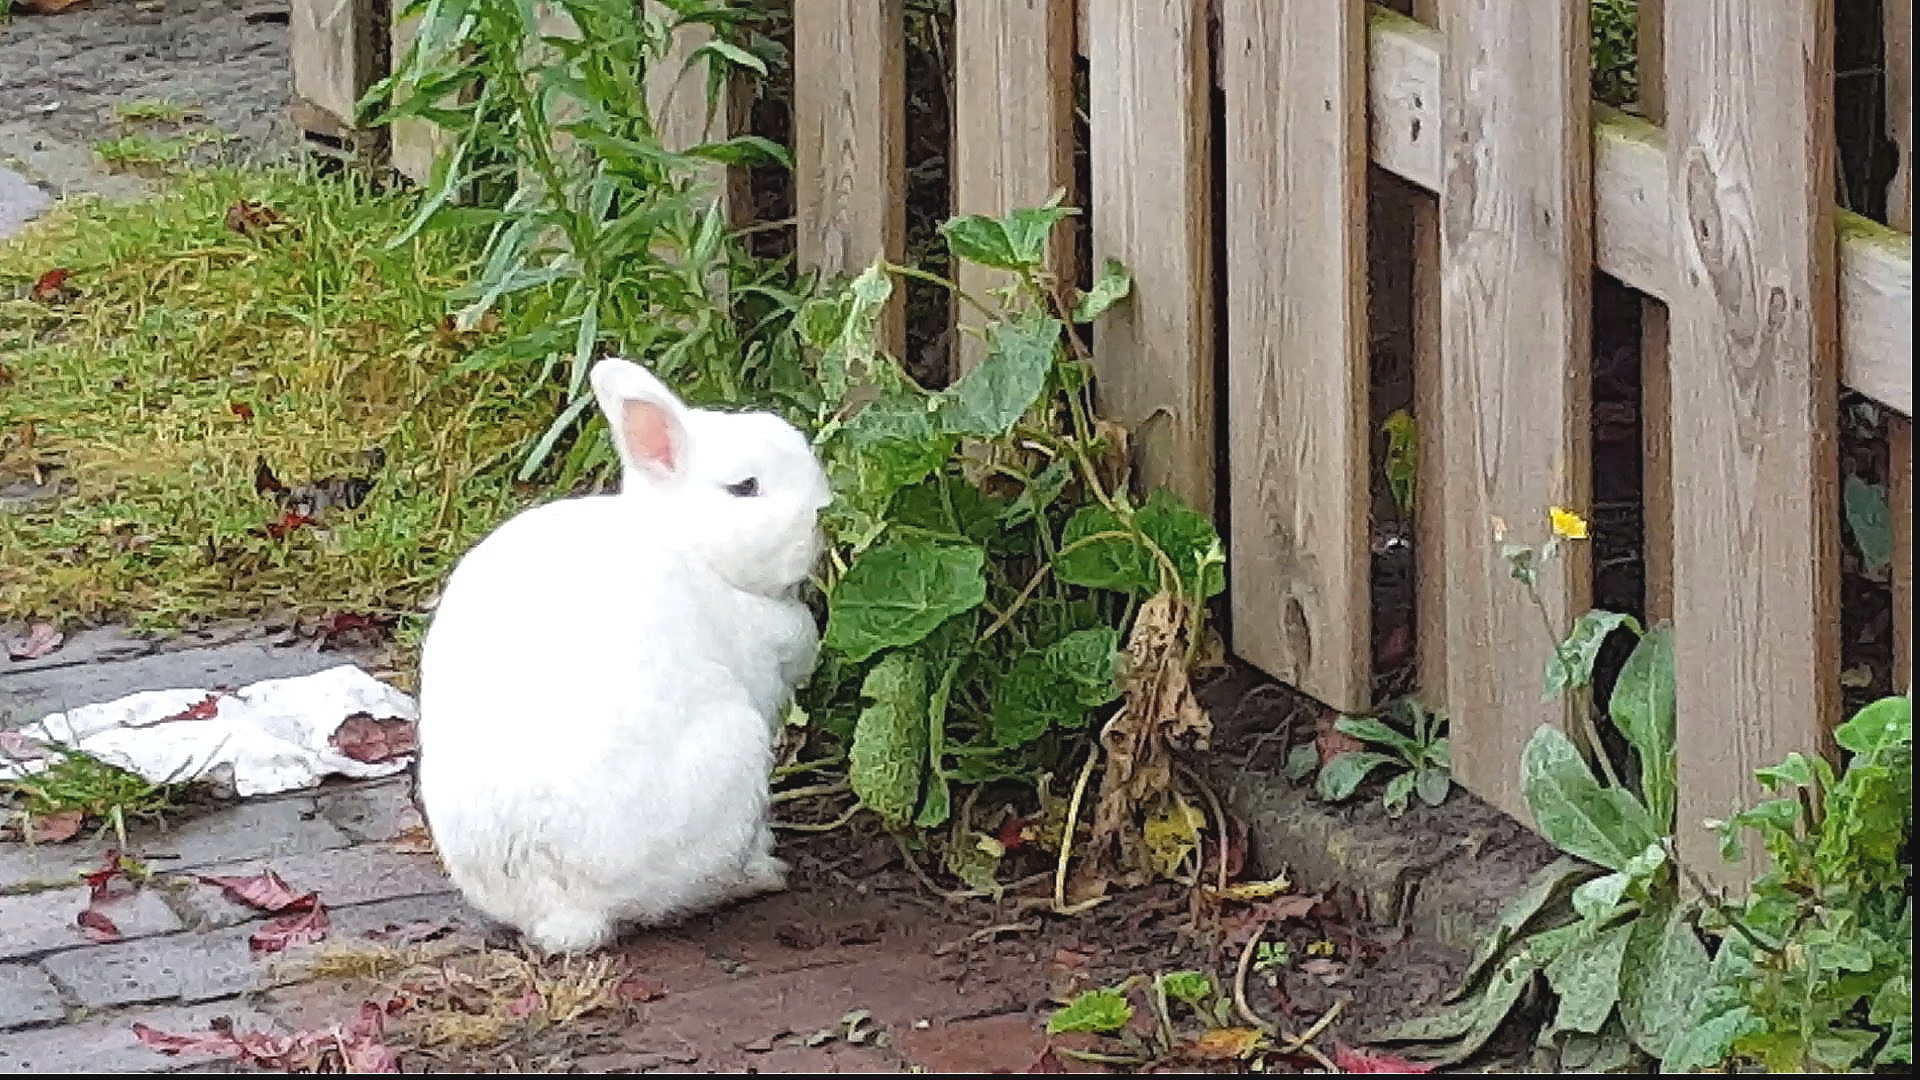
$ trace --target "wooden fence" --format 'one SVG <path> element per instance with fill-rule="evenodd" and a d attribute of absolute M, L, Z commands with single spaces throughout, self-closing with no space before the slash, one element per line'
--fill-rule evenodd
<path fill-rule="evenodd" d="M 1523 541 L 1541 537 L 1546 506 L 1586 507 L 1590 488 L 1589 296 L 1595 267 L 1646 295 L 1642 412 L 1649 614 L 1675 624 L 1683 851 L 1704 852 L 1711 839 L 1697 824 L 1751 795 L 1750 772 L 1794 749 L 1824 748 L 1839 707 L 1837 390 L 1843 383 L 1893 412 L 1897 683 L 1910 681 L 1911 563 L 1911 0 L 1887 0 L 1887 116 L 1902 159 L 1886 226 L 1835 208 L 1834 0 L 1639 0 L 1642 108 L 1658 125 L 1590 102 L 1589 0 L 1410 0 L 1414 18 L 1350 0 L 956 0 L 950 174 L 955 212 L 999 213 L 1072 187 L 1074 58 L 1087 60 L 1092 253 L 1130 266 L 1136 292 L 1094 327 L 1101 409 L 1137 429 L 1143 477 L 1227 513 L 1233 648 L 1244 659 L 1331 706 L 1355 711 L 1370 706 L 1368 164 L 1431 193 L 1415 211 L 1414 403 L 1421 436 L 1416 528 L 1421 693 L 1450 712 L 1456 779 L 1522 819 L 1516 761 L 1531 730 L 1582 705 L 1542 701 L 1540 621 L 1495 555 L 1496 518 Z M 805 264 L 838 273 L 904 253 L 903 0 L 801 0 L 794 4 L 793 118 L 799 253 Z M 1540 583 L 1556 619 L 1586 607 L 1591 569 L 1579 544 Z M 1214 89 L 1224 98 L 1224 126 L 1213 123 Z"/>

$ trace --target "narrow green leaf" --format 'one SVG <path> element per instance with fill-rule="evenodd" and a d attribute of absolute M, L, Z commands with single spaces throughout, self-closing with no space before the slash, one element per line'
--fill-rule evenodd
<path fill-rule="evenodd" d="M 1363 780 L 1375 769 L 1394 760 L 1387 755 L 1370 752 L 1345 752 L 1328 761 L 1318 774 L 1317 791 L 1321 798 L 1331 802 L 1343 801 L 1351 796 Z"/>
<path fill-rule="evenodd" d="M 1646 811 L 1628 791 L 1600 786 L 1576 747 L 1557 728 L 1547 725 L 1537 730 L 1524 747 L 1521 761 L 1523 794 L 1540 832 L 1564 851 L 1617 871 L 1662 834 L 1651 822 Z"/>
<path fill-rule="evenodd" d="M 1892 553 L 1892 516 L 1884 487 L 1867 483 L 1851 473 L 1846 476 L 1843 488 L 1843 500 L 1846 519 L 1867 571 L 1876 572 L 1890 564 Z"/>
<path fill-rule="evenodd" d="M 1459 1000 L 1471 989 L 1488 964 L 1503 954 L 1511 942 L 1556 898 L 1572 885 L 1595 874 L 1592 868 L 1575 858 L 1561 856 L 1535 873 L 1529 880 L 1526 888 L 1499 912 L 1494 927 L 1482 939 L 1462 978 L 1460 986 L 1447 997 L 1449 1001 Z"/>
<path fill-rule="evenodd" d="M 1635 750 L 1640 764 L 1641 787 L 1651 819 L 1659 833 L 1672 831 L 1677 793 L 1675 750 L 1676 711 L 1674 654 L 1671 630 L 1665 626 L 1648 629 L 1622 668 L 1609 703 L 1609 712 L 1616 727 Z"/>
<path fill-rule="evenodd" d="M 1409 771 L 1400 771 L 1390 778 L 1383 794 L 1383 804 L 1389 818 L 1398 818 L 1404 813 L 1414 788 L 1414 774 Z"/>

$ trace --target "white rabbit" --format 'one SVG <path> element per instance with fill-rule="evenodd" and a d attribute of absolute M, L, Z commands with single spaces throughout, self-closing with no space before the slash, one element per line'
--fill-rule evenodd
<path fill-rule="evenodd" d="M 656 924 L 734 899 L 785 888 L 786 864 L 775 857 L 767 813 L 772 741 L 780 714 L 817 659 L 817 626 L 797 592 L 820 552 L 817 512 L 831 499 L 827 479 L 805 436 L 771 413 L 730 413 L 686 408 L 660 381 L 631 361 L 606 358 L 591 371 L 592 391 L 609 422 L 624 470 L 620 494 L 562 500 L 527 510 L 503 524 L 467 554 L 450 576 L 422 647 L 420 797 L 436 846 L 454 883 L 472 905 L 550 952 L 586 951 L 610 942 L 619 923 Z"/>

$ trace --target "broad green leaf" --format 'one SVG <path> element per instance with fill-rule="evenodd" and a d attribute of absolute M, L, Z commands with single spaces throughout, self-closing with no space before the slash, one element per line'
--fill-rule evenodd
<path fill-rule="evenodd" d="M 1676 719 L 1674 654 L 1670 628 L 1654 627 L 1647 630 L 1623 666 L 1610 698 L 1609 713 L 1616 727 L 1635 750 L 1639 760 L 1642 792 L 1652 821 L 1661 834 L 1673 830 L 1676 793 L 1675 728 Z"/>
<path fill-rule="evenodd" d="M 1052 370 L 1061 324 L 1050 318 L 1029 316 L 1012 321 L 995 322 L 986 330 L 987 352 L 983 360 L 940 395 L 937 419 L 942 430 L 948 434 L 993 437 L 1004 436 L 1044 393 L 1048 373 Z"/>
<path fill-rule="evenodd" d="M 1120 659 L 1119 630 L 1112 627 L 1096 627 L 1071 632 L 1046 650 L 1047 665 L 1054 674 L 1069 684 L 1080 704 L 1089 707 L 1098 707 L 1114 700 L 1121 694 L 1117 679 Z"/>
<path fill-rule="evenodd" d="M 1655 1058 L 1666 1059 L 1682 1036 L 1691 1028 L 1713 979 L 1711 959 L 1695 931 L 1685 906 L 1672 903 L 1664 909 L 1646 909 L 1632 924 L 1623 971 L 1620 1006 L 1622 1020 L 1635 1043 Z"/>
<path fill-rule="evenodd" d="M 1712 995 L 1721 1008 L 1703 1012 L 1696 1023 L 1672 1034 L 1666 1055 L 1661 1055 L 1660 1068 L 1663 1073 L 1697 1072 L 1717 1068 L 1725 1062 L 1740 1039 L 1764 1031 L 1767 1024 L 1739 1001 L 1737 994 L 1729 989 Z"/>
<path fill-rule="evenodd" d="M 1563 1037 L 1557 1070 L 1562 1074 L 1595 1074 L 1624 1072 L 1634 1061 L 1635 1050 L 1616 1015 L 1606 1022 L 1598 1033 L 1566 1032 Z"/>
<path fill-rule="evenodd" d="M 1612 631 L 1621 626 L 1627 626 L 1637 634 L 1641 633 L 1640 624 L 1631 615 L 1595 609 L 1581 614 L 1565 640 L 1549 655 L 1544 682 L 1544 696 L 1549 699 L 1566 690 L 1583 688 L 1591 682 L 1593 668 L 1603 644 Z"/>
<path fill-rule="evenodd" d="M 1891 747 L 1911 743 L 1911 699 L 1904 694 L 1882 698 L 1863 707 L 1850 719 L 1834 730 L 1834 739 L 1840 746 L 1855 754 L 1876 754 Z"/>
<path fill-rule="evenodd" d="M 1810 760 L 1804 755 L 1796 751 L 1791 753 L 1778 765 L 1755 769 L 1755 777 L 1770 791 L 1780 791 L 1784 787 L 1788 789 L 1813 787 L 1816 783 L 1815 774 Z"/>
<path fill-rule="evenodd" d="M 1083 992 L 1049 1017 L 1047 1028 L 1049 1035 L 1077 1032 L 1108 1033 L 1121 1030 L 1132 1017 L 1132 1007 L 1117 989 L 1105 988 Z"/>
<path fill-rule="evenodd" d="M 1385 754 L 1355 751 L 1342 753 L 1329 760 L 1320 771 L 1316 788 L 1321 798 L 1334 803 L 1349 798 L 1368 775 L 1379 766 L 1392 763 L 1394 759 Z"/>
<path fill-rule="evenodd" d="M 1059 222 L 1076 214 L 1076 209 L 1059 205 L 1063 192 L 1057 194 L 1040 207 L 1021 208 L 1011 211 L 1000 223 L 1014 258 L 1023 267 L 1038 267 L 1043 260 L 1047 241 Z"/>
<path fill-rule="evenodd" d="M 1092 321 L 1129 293 L 1131 286 L 1130 275 L 1122 262 L 1109 256 L 1103 263 L 1091 290 L 1078 294 L 1071 317 L 1077 323 L 1087 323 Z"/>
<path fill-rule="evenodd" d="M 1544 909 L 1571 884 L 1594 874 L 1591 867 L 1574 858 L 1561 856 L 1535 873 L 1529 880 L 1526 888 L 1499 912 L 1494 926 L 1482 939 L 1457 989 L 1447 996 L 1449 1001 L 1459 1000 L 1472 988 L 1478 977 L 1489 963 L 1503 954 L 1510 942 Z"/>
<path fill-rule="evenodd" d="M 1890 563 L 1892 554 L 1892 516 L 1884 487 L 1867 483 L 1856 475 L 1850 474 L 1844 479 L 1843 498 L 1846 519 L 1867 571 L 1876 572 Z"/>
<path fill-rule="evenodd" d="M 1910 1065 L 1912 1056 L 1912 1026 L 1913 1016 L 1910 974 L 1902 974 L 1887 979 L 1873 997 L 1869 1008 L 1868 1021 L 1888 1029 L 1888 1040 L 1876 1056 L 1875 1065 Z"/>
<path fill-rule="evenodd" d="M 925 661 L 901 651 L 888 654 L 869 672 L 862 685 L 862 695 L 869 703 L 859 715 L 848 757 L 850 786 L 864 805 L 873 810 L 890 829 L 904 828 L 911 820 L 918 804 L 928 741 L 927 721 L 928 689 Z"/>
<path fill-rule="evenodd" d="M 1090 504 L 1076 511 L 1063 529 L 1059 553 L 1054 562 L 1054 575 L 1067 584 L 1149 596 L 1158 591 L 1158 570 L 1146 564 L 1144 551 L 1128 532 L 1126 526 L 1110 511 L 1096 504 Z"/>
<path fill-rule="evenodd" d="M 858 662 L 883 649 L 915 644 L 950 617 L 974 608 L 985 599 L 984 552 L 978 547 L 915 538 L 890 542 L 863 552 L 853 562 L 831 595 L 824 644 Z"/>
<path fill-rule="evenodd" d="M 840 435 L 848 449 L 860 491 L 881 500 L 899 489 L 919 482 L 947 461 L 957 443 L 953 437 L 937 430 L 923 402 L 910 395 L 898 395 L 875 400 L 847 422 Z"/>
<path fill-rule="evenodd" d="M 1427 806 L 1436 807 L 1442 804 L 1449 793 L 1452 783 L 1449 770 L 1444 767 L 1429 766 L 1419 770 L 1413 775 L 1416 794 Z"/>
<path fill-rule="evenodd" d="M 1420 749 L 1411 738 L 1374 716 L 1349 716 L 1343 715 L 1334 720 L 1336 730 L 1367 742 L 1392 749 L 1410 760 Z"/>
<path fill-rule="evenodd" d="M 1622 924 L 1588 938 L 1565 951 L 1544 967 L 1545 978 L 1560 998 L 1553 1024 L 1559 1030 L 1597 1034 L 1613 1012 L 1620 995 L 1622 966 L 1632 928 L 1631 924 Z"/>
<path fill-rule="evenodd" d="M 1180 971 L 1168 973 L 1159 977 L 1161 989 L 1170 998 L 1184 1003 L 1197 1010 L 1204 1009 L 1214 995 L 1214 986 L 1211 977 L 1201 971 Z"/>
<path fill-rule="evenodd" d="M 1002 501 L 988 495 L 958 474 L 942 473 L 899 491 L 890 506 L 891 516 L 895 524 L 947 535 L 987 547 L 1008 535 L 997 519 L 1003 509 Z"/>
<path fill-rule="evenodd" d="M 950 251 L 959 258 L 985 266 L 1008 270 L 1020 269 L 1023 265 L 1013 249 L 1006 232 L 998 220 L 978 215 L 961 215 L 948 220 L 937 229 L 946 240 Z"/>
<path fill-rule="evenodd" d="M 1524 746 L 1521 763 L 1523 794 L 1539 830 L 1560 849 L 1615 871 L 1661 836 L 1646 811 L 1628 791 L 1599 785 L 1575 745 L 1556 727 L 1542 725 Z"/>
<path fill-rule="evenodd" d="M 1631 879 L 1625 872 L 1613 872 L 1586 882 L 1575 889 L 1571 896 L 1571 904 L 1576 914 L 1589 923 L 1598 923 L 1610 917 L 1618 906 Z"/>
<path fill-rule="evenodd" d="M 1166 554 L 1179 574 L 1186 594 L 1191 598 L 1206 599 L 1219 594 L 1225 587 L 1223 562 L 1208 562 L 1203 576 L 1200 568 L 1204 557 L 1218 548 L 1220 541 L 1211 521 L 1207 516 L 1185 507 L 1169 489 L 1159 488 L 1150 493 L 1135 519 L 1142 533 Z M 1158 571 L 1148 556 L 1147 568 L 1152 570 L 1153 581 L 1158 582 Z"/>
<path fill-rule="evenodd" d="M 1400 771 L 1390 778 L 1383 794 L 1383 804 L 1389 818 L 1397 818 L 1403 814 L 1407 806 L 1414 788 L 1414 774 L 1409 771 Z"/>
<path fill-rule="evenodd" d="M 1043 650 L 1030 650 L 1018 658 L 998 682 L 994 691 L 990 719 L 993 742 L 1001 747 L 1017 747 L 1033 741 L 1054 726 L 1076 726 L 1084 720 L 1085 708 L 1077 699 L 1074 686 L 1058 677 L 1053 671 Z"/>

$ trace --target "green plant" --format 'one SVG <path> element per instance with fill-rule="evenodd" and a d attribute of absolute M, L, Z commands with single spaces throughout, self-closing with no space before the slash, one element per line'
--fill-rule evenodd
<path fill-rule="evenodd" d="M 126 846 L 126 828 L 129 821 L 158 822 L 173 809 L 178 786 L 153 782 L 81 752 L 55 747 L 47 751 L 50 759 L 42 770 L 0 782 L 0 800 L 15 804 L 18 812 L 30 821 L 71 813 L 111 828 L 123 850 Z"/>
<path fill-rule="evenodd" d="M 180 161 L 191 147 L 191 141 L 185 138 L 173 137 L 164 138 L 140 133 L 130 133 L 97 142 L 93 148 L 103 163 L 113 168 L 150 167 L 168 165 Z"/>
<path fill-rule="evenodd" d="M 201 110 L 197 106 L 185 105 L 165 99 L 141 99 L 115 105 L 113 110 L 116 120 L 123 122 L 150 122 L 176 124 L 200 114 Z"/>
<path fill-rule="evenodd" d="M 414 116 L 445 128 L 451 145 L 436 163 L 414 219 L 393 241 L 404 244 L 422 228 L 452 229 L 481 237 L 485 249 L 474 281 L 457 291 L 456 329 L 470 332 L 503 305 L 512 305 L 518 331 L 475 352 L 459 369 L 462 374 L 500 374 L 539 386 L 557 378 L 565 399 L 543 435 L 526 452 L 518 477 L 527 479 L 562 453 L 561 485 L 603 469 L 613 461 L 606 439 L 576 437 L 597 427 L 585 374 L 598 354 L 618 350 L 668 379 L 691 401 L 780 405 L 810 381 L 785 326 L 797 303 L 781 265 L 751 258 L 701 177 L 710 164 L 789 163 L 785 149 L 753 136 L 718 138 L 690 147 L 666 147 L 658 137 L 644 72 L 667 63 L 672 36 L 699 22 L 717 32 L 688 61 L 704 67 L 709 112 L 723 81 L 739 71 L 764 75 L 779 46 L 749 31 L 756 14 L 746 7 L 696 0 L 640 5 L 624 0 L 557 0 L 540 6 L 516 0 L 410 0 L 399 14 L 421 17 L 412 47 L 393 74 L 370 90 L 362 108 L 376 124 Z M 679 77 L 672 94 L 688 93 L 689 81 Z"/>
<path fill-rule="evenodd" d="M 1123 298 L 1131 285 L 1123 267 L 1110 261 L 1091 290 L 1078 294 L 1045 271 L 1042 254 L 1057 224 L 1075 212 L 1056 200 L 999 218 L 959 216 L 941 228 L 953 256 L 1005 272 L 1006 285 L 990 297 L 960 296 L 984 315 L 985 358 L 945 390 L 920 387 L 875 341 L 876 322 L 897 274 L 939 280 L 921 270 L 878 265 L 804 307 L 798 327 L 818 356 L 818 444 L 837 497 L 823 519 L 832 554 L 822 584 L 828 609 L 821 664 L 803 700 L 817 733 L 846 746 L 852 792 L 891 829 L 952 827 L 947 862 L 965 880 L 988 881 L 992 868 L 976 867 L 983 844 L 954 789 L 1009 779 L 1029 783 L 1079 757 L 1084 760 L 1074 792 L 1051 825 L 1063 869 L 1076 815 L 1095 763 L 1086 730 L 1093 713 L 1125 698 L 1105 725 L 1105 742 L 1125 748 L 1137 780 L 1121 795 L 1104 783 L 1092 821 L 1091 853 L 1103 866 L 1131 873 L 1169 873 L 1192 848 L 1195 823 L 1170 785 L 1168 750 L 1203 734 L 1206 722 L 1186 683 L 1204 636 L 1204 602 L 1223 588 L 1223 555 L 1210 521 L 1160 490 L 1137 502 L 1124 488 L 1125 432 L 1091 415 L 1088 353 L 1077 328 Z"/>
<path fill-rule="evenodd" d="M 1638 62 L 1638 0 L 1591 0 L 1591 95 L 1598 101 L 1617 108 L 1636 102 L 1639 95 Z"/>
<path fill-rule="evenodd" d="M 1448 737 L 1441 734 L 1446 717 L 1430 713 L 1411 697 L 1397 700 L 1389 707 L 1388 714 L 1400 721 L 1405 730 L 1374 716 L 1342 716 L 1333 723 L 1337 731 L 1372 745 L 1385 748 L 1388 752 L 1348 750 L 1330 759 L 1318 773 L 1317 790 L 1322 798 L 1337 802 L 1349 798 L 1367 776 L 1384 766 L 1391 766 L 1395 774 L 1388 780 L 1382 801 L 1390 817 L 1400 817 L 1414 794 L 1428 806 L 1440 806 L 1451 787 Z"/>

